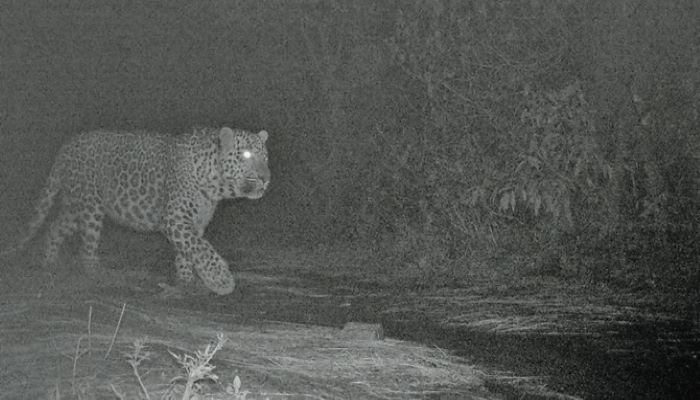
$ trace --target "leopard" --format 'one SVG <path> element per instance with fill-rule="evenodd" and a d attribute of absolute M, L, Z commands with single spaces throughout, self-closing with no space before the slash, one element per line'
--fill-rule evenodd
<path fill-rule="evenodd" d="M 234 277 L 227 262 L 203 235 L 221 200 L 239 198 L 260 199 L 267 190 L 270 182 L 267 147 L 268 131 L 255 132 L 223 126 L 219 128 L 197 127 L 175 135 L 142 131 L 97 130 L 80 133 L 60 147 L 26 233 L 15 248 L 22 248 L 37 234 L 50 217 L 54 207 L 59 210 L 47 228 L 42 265 L 48 268 L 56 265 L 60 250 L 66 239 L 78 233 L 81 237 L 80 262 L 88 274 L 99 275 L 101 269 L 98 248 L 105 218 L 137 231 L 159 232 L 165 236 L 175 252 L 175 276 L 178 286 L 192 284 L 198 275 L 204 290 L 221 295 L 233 293 L 235 286 Z"/>

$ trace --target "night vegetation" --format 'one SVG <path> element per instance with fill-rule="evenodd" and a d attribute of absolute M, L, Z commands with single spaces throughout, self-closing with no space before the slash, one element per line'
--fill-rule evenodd
<path fill-rule="evenodd" d="M 379 268 L 410 274 L 409 287 L 467 285 L 489 275 L 508 283 L 524 277 L 546 277 L 662 295 L 663 299 L 692 308 L 698 299 L 698 165 L 700 90 L 700 8 L 696 1 L 446 1 L 219 1 L 147 2 L 51 1 L 13 2 L 3 5 L 1 124 L 3 224 L 20 229 L 60 143 L 80 131 L 98 127 L 143 128 L 175 133 L 195 124 L 231 124 L 245 128 L 269 130 L 273 188 L 261 203 L 236 203 L 223 207 L 218 232 L 233 223 L 247 236 L 272 245 L 366 248 Z"/>
<path fill-rule="evenodd" d="M 697 0 L 417 0 L 173 0 L 149 1 L 5 0 L 0 7 L 0 398 L 205 398 L 353 398 L 577 398 L 696 398 L 698 375 L 700 169 L 700 5 Z M 269 131 L 270 189 L 261 200 L 222 202 L 205 235 L 231 264 L 238 285 L 232 296 L 194 295 L 186 299 L 163 299 L 154 293 L 172 271 L 173 252 L 163 237 L 107 228 L 102 242 L 106 268 L 99 282 L 87 281 L 71 254 L 52 270 L 38 268 L 41 251 L 38 241 L 21 254 L 3 253 L 24 231 L 59 146 L 77 133 L 101 128 L 181 133 L 196 124 Z M 353 336 L 338 328 L 347 322 L 380 328 Z"/>

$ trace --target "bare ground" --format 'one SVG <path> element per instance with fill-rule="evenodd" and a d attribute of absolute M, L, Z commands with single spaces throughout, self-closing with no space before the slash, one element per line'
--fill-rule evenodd
<path fill-rule="evenodd" d="M 408 321 L 419 331 L 423 320 L 444 329 L 460 329 L 510 335 L 598 336 L 636 320 L 675 320 L 678 316 L 652 309 L 648 301 L 636 297 L 540 280 L 506 288 L 484 282 L 465 289 L 454 288 L 414 292 L 399 291 L 392 280 L 393 272 L 379 273 L 362 253 L 269 248 L 227 253 L 238 271 L 239 285 L 235 294 L 224 297 L 202 295 L 180 300 L 159 298 L 159 283 L 167 282 L 168 247 L 147 241 L 138 245 L 126 242 L 121 249 L 105 249 L 103 258 L 109 272 L 98 282 L 88 279 L 69 254 L 61 268 L 50 272 L 37 267 L 36 254 L 6 261 L 0 284 L 0 398 L 184 398 L 187 370 L 175 358 L 200 353 L 221 334 L 227 341 L 211 360 L 217 380 L 199 379 L 200 398 L 242 399 L 275 398 L 399 399 L 410 398 L 460 399 L 533 398 L 576 398 L 551 389 L 545 376 L 519 376 L 511 372 L 491 369 L 437 347 L 388 338 L 381 340 L 357 340 L 341 336 L 340 327 L 347 321 L 386 322 Z M 129 363 L 139 359 L 136 369 Z"/>
<path fill-rule="evenodd" d="M 479 399 L 500 398 L 484 389 L 484 372 L 443 350 L 388 338 L 371 340 L 343 336 L 340 328 L 269 320 L 264 309 L 272 309 L 285 298 L 267 294 L 267 304 L 235 303 L 241 295 L 223 298 L 210 295 L 198 296 L 185 300 L 168 300 L 158 298 L 158 274 L 150 275 L 128 270 L 114 273 L 112 284 L 104 286 L 89 282 L 74 263 L 68 261 L 62 270 L 46 271 L 33 267 L 35 260 L 26 263 L 12 262 L 4 265 L 0 301 L 0 398 L 94 398 L 243 399 L 308 398 L 339 399 L 470 398 Z M 185 394 L 187 379 L 194 372 L 184 361 L 195 362 L 218 337 L 224 342 L 196 383 L 196 395 Z M 276 278 L 248 275 L 248 289 L 272 294 L 281 290 Z M 237 313 L 238 306 L 250 308 Z M 128 284 L 116 276 L 127 277 Z"/>

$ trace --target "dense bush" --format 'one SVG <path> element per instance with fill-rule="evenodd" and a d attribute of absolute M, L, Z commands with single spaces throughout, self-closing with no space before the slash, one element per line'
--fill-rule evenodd
<path fill-rule="evenodd" d="M 365 170 L 364 186 L 349 204 L 357 219 L 344 221 L 374 239 L 389 236 L 397 259 L 417 265 L 450 265 L 452 271 L 490 265 L 482 260 L 505 254 L 522 254 L 534 261 L 536 270 L 586 280 L 655 285 L 662 276 L 676 282 L 698 282 L 694 241 L 697 222 L 697 75 L 690 67 L 699 61 L 678 48 L 673 68 L 633 75 L 659 59 L 644 59 L 646 48 L 666 47 L 669 36 L 665 35 L 684 7 L 669 7 L 666 21 L 653 16 L 658 6 L 642 3 L 636 11 L 641 19 L 627 19 L 622 27 L 613 25 L 628 11 L 625 6 L 581 5 L 570 2 L 551 3 L 426 1 L 399 11 L 394 34 L 384 41 L 393 59 L 387 85 L 403 88 L 390 101 L 397 112 L 382 119 L 368 137 L 375 151 Z M 606 70 L 586 64 L 590 41 L 602 42 L 602 55 L 618 50 L 620 36 L 632 37 L 646 23 L 655 24 L 657 36 L 647 36 L 648 41 L 626 42 L 628 57 L 608 55 Z M 601 18 L 609 22 L 614 35 L 590 30 L 590 19 Z M 622 82 L 601 91 L 601 82 L 618 80 Z M 642 100 L 638 86 L 653 94 L 652 98 Z"/>

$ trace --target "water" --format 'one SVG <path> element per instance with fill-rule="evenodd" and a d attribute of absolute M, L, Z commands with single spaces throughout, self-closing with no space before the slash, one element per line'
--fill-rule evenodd
<path fill-rule="evenodd" d="M 414 310 L 392 311 L 395 304 L 401 300 L 394 296 L 353 297 L 350 302 L 347 296 L 323 296 L 315 297 L 287 292 L 274 292 L 258 289 L 242 295 L 234 302 L 237 318 L 276 320 L 323 325 L 340 326 L 347 321 L 382 322 L 386 336 L 414 341 L 451 350 L 473 363 L 498 371 L 510 371 L 516 376 L 540 376 L 551 390 L 588 399 L 696 399 L 700 393 L 700 337 L 689 322 L 678 321 L 641 322 L 637 321 L 611 321 L 610 325 L 598 325 L 594 333 L 560 335 L 491 333 L 463 327 L 445 327 L 421 312 Z M 523 394 L 495 380 L 489 383 L 491 390 L 502 393 L 506 398 L 523 398 Z M 231 308 L 229 303 L 219 308 Z"/>

